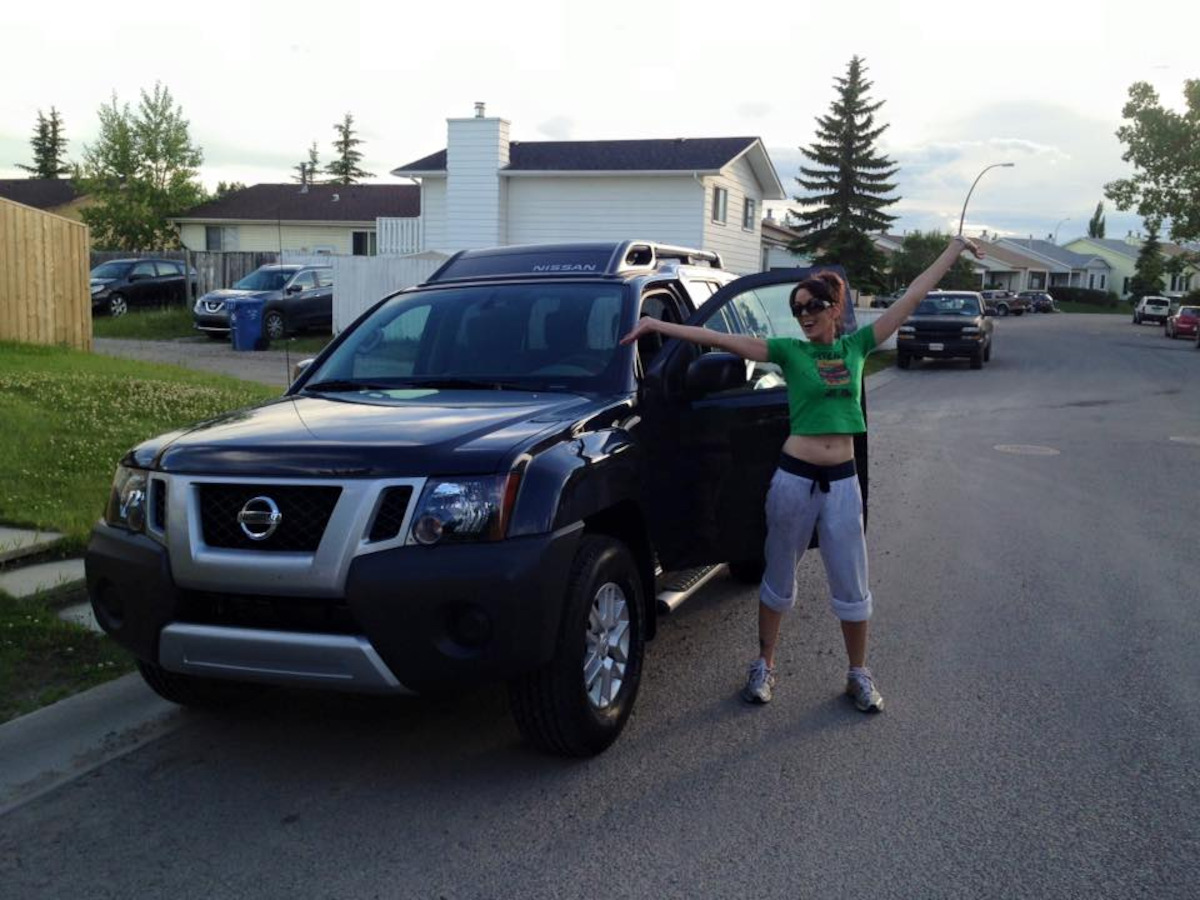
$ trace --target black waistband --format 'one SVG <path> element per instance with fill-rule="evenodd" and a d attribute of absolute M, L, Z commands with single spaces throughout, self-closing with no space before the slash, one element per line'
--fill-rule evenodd
<path fill-rule="evenodd" d="M 825 493 L 829 493 L 829 486 L 831 482 L 853 477 L 856 473 L 856 465 L 853 459 L 831 466 L 823 466 L 810 463 L 796 458 L 785 453 L 781 453 L 778 468 L 788 473 L 809 479 Z"/>

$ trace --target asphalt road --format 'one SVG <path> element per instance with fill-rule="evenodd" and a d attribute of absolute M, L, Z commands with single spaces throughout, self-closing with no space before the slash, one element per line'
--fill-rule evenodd
<path fill-rule="evenodd" d="M 994 361 L 979 373 L 960 363 L 921 363 L 872 391 L 872 575 L 877 607 L 871 660 L 889 706 L 883 715 L 864 718 L 839 697 L 844 660 L 815 557 L 801 563 L 802 600 L 785 625 L 775 703 L 747 708 L 735 696 L 755 647 L 753 591 L 722 579 L 661 624 L 634 716 L 622 739 L 602 758 L 576 763 L 540 756 L 522 746 L 497 689 L 447 702 L 282 694 L 224 716 L 187 714 L 181 727 L 0 818 L 0 893 L 8 900 L 30 897 L 553 897 L 1194 898 L 1200 878 L 1200 671 L 1196 539 L 1200 437 L 1200 350 L 1121 317 L 1059 315 L 998 320 Z"/>

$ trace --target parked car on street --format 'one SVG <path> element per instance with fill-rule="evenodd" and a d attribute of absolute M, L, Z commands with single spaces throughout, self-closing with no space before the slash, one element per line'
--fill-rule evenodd
<path fill-rule="evenodd" d="M 925 357 L 942 359 L 960 357 L 969 359 L 971 368 L 979 369 L 991 358 L 994 326 L 978 292 L 952 291 L 936 291 L 930 293 L 922 300 L 913 314 L 897 331 L 897 366 L 902 369 L 909 368 L 913 360 Z"/>
<path fill-rule="evenodd" d="M 94 267 L 90 274 L 91 301 L 93 313 L 105 313 L 115 317 L 125 315 L 129 308 L 141 306 L 163 306 L 173 303 L 185 303 L 196 293 L 197 274 L 193 268 L 188 279 L 184 279 L 184 263 L 177 260 L 149 258 L 111 260 Z"/>
<path fill-rule="evenodd" d="M 1032 301 L 1028 298 L 1008 290 L 984 290 L 980 295 L 986 309 L 993 315 L 1004 317 L 1010 314 L 1020 316 L 1032 308 Z"/>
<path fill-rule="evenodd" d="M 1030 303 L 1029 310 L 1036 313 L 1052 313 L 1057 311 L 1054 303 L 1054 299 L 1051 294 L 1045 291 L 1037 290 L 1026 290 L 1018 293 L 1018 297 L 1025 299 Z"/>
<path fill-rule="evenodd" d="M 193 310 L 194 328 L 215 339 L 224 339 L 229 336 L 230 322 L 226 299 L 255 298 L 264 300 L 262 315 L 263 336 L 273 341 L 295 332 L 314 329 L 330 330 L 332 326 L 333 271 L 331 266 L 319 266 L 292 264 L 262 266 L 234 284 L 232 288 L 210 291 L 196 301 Z"/>
<path fill-rule="evenodd" d="M 1200 306 L 1180 306 L 1175 312 L 1168 316 L 1164 330 L 1166 337 L 1170 338 L 1185 337 L 1197 338 L 1200 322 Z"/>
<path fill-rule="evenodd" d="M 1141 297 L 1135 306 L 1132 316 L 1132 324 L 1141 324 L 1145 322 L 1153 322 L 1165 324 L 1170 314 L 1171 302 L 1168 297 L 1151 295 Z"/>
<path fill-rule="evenodd" d="M 644 316 L 760 338 L 802 335 L 787 298 L 812 269 L 775 270 L 736 278 L 713 252 L 631 241 L 461 250 L 421 284 L 380 300 L 310 362 L 282 398 L 142 442 L 125 455 L 116 471 L 109 505 L 93 531 L 86 558 L 88 593 L 101 627 L 135 656 L 145 682 L 166 699 L 186 705 L 219 705 L 264 683 L 384 693 L 440 692 L 461 685 L 506 681 L 517 727 L 532 744 L 554 753 L 583 757 L 601 752 L 617 738 L 630 715 L 644 671 L 642 656 L 660 615 L 678 607 L 727 564 L 734 577 L 758 583 L 763 565 L 765 495 L 789 429 L 787 390 L 777 366 L 650 334 L 630 346 L 618 342 Z M 857 442 L 860 478 L 866 478 L 865 441 Z"/>

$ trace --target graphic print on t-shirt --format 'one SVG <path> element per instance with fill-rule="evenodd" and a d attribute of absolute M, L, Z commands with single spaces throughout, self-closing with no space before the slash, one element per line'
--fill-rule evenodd
<path fill-rule="evenodd" d="M 825 397 L 849 396 L 851 375 L 843 359 L 816 359 L 818 373 L 826 388 Z"/>

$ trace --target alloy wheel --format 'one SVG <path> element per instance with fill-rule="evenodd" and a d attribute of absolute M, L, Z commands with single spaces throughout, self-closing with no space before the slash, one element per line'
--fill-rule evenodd
<path fill-rule="evenodd" d="M 267 337 L 271 340 L 277 340 L 283 337 L 285 329 L 282 316 L 278 313 L 271 312 L 267 315 L 264 321 L 264 330 Z"/>
<path fill-rule="evenodd" d="M 109 312 L 112 317 L 119 317 L 125 315 L 128 310 L 127 302 L 123 296 L 118 294 L 111 297 L 109 301 Z"/>
<path fill-rule="evenodd" d="M 630 628 L 630 615 L 627 596 L 621 587 L 612 582 L 606 582 L 598 588 L 594 596 L 586 631 L 586 646 L 583 665 L 584 685 L 589 701 L 593 708 L 604 709 L 615 701 L 621 689 L 629 660 Z"/>

